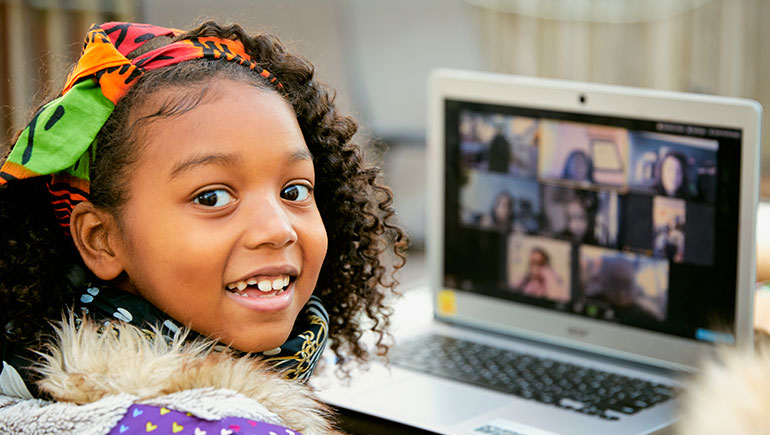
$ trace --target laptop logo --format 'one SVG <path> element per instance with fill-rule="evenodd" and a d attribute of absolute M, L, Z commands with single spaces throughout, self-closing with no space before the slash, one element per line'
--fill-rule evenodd
<path fill-rule="evenodd" d="M 588 331 L 587 329 L 570 326 L 567 330 L 568 334 L 573 337 L 580 338 L 584 338 L 588 335 Z"/>

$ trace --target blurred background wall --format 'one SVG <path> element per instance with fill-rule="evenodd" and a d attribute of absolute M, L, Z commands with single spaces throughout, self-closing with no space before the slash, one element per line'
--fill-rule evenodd
<path fill-rule="evenodd" d="M 435 67 L 451 67 L 752 98 L 765 105 L 764 125 L 770 125 L 770 0 L 418 0 L 60 0 L 0 0 L 0 138 L 6 146 L 17 130 L 23 126 L 48 90 L 58 91 L 91 23 L 112 20 L 135 20 L 184 29 L 207 19 L 241 23 L 247 30 L 272 32 L 315 63 L 320 79 L 336 88 L 342 109 L 359 119 L 362 129 L 357 140 L 369 144 L 373 151 L 385 149 L 381 157 L 394 190 L 401 219 L 419 247 L 424 237 L 424 175 L 425 85 L 428 72 Z M 763 196 L 770 197 L 770 144 L 763 151 Z M 763 143 L 769 144 L 766 127 Z"/>

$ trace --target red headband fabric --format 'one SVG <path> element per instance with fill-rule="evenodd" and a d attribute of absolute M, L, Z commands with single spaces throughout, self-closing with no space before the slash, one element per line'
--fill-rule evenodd
<path fill-rule="evenodd" d="M 156 69 L 176 64 L 188 60 L 202 58 L 222 59 L 235 62 L 259 73 L 278 90 L 283 89 L 279 81 L 268 71 L 260 67 L 250 58 L 241 42 L 217 37 L 195 37 L 178 41 L 161 47 L 130 60 L 126 56 L 157 36 L 177 37 L 183 33 L 179 30 L 144 24 L 117 22 L 111 22 L 90 28 L 82 56 L 68 79 L 62 94 L 66 94 L 76 83 L 85 78 L 93 76 L 98 80 L 104 95 L 115 104 L 122 98 L 137 78 L 141 76 L 143 71 Z"/>

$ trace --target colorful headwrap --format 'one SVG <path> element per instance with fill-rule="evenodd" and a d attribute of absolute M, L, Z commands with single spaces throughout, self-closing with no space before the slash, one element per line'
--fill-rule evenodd
<path fill-rule="evenodd" d="M 144 72 L 199 58 L 223 59 L 234 62 L 255 71 L 280 91 L 282 86 L 272 74 L 259 66 L 250 58 L 241 42 L 214 37 L 201 37 L 184 39 L 156 49 L 130 60 L 126 56 L 156 36 L 176 37 L 184 32 L 178 30 L 143 24 L 112 22 L 90 27 L 82 55 L 68 79 L 60 97 L 43 106 L 22 132 L 0 170 L 0 185 L 12 180 L 44 176 L 51 176 L 47 183 L 55 216 L 65 231 L 69 234 L 69 219 L 73 206 L 86 199 L 89 192 L 89 166 L 95 155 L 95 137 L 110 116 L 115 106 Z"/>

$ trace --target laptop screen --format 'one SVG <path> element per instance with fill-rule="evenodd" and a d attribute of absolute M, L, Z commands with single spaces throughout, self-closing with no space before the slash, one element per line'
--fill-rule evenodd
<path fill-rule="evenodd" d="M 728 331 L 735 321 L 737 291 L 741 152 L 742 130 L 719 125 L 685 124 L 659 119 L 637 119 L 470 102 L 449 98 L 443 100 L 445 153 L 444 177 L 443 284 L 445 288 L 497 298 L 547 310 L 705 342 L 734 342 L 734 334 Z"/>

